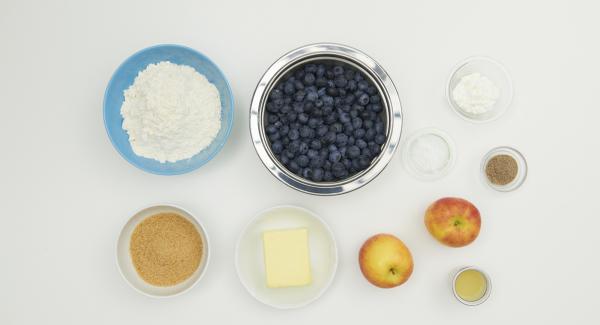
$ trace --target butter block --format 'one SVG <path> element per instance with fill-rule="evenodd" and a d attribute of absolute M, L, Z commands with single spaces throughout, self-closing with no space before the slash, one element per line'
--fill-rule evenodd
<path fill-rule="evenodd" d="M 266 273 L 266 280 L 268 288 L 277 288 L 299 286 L 307 285 L 311 283 L 311 272 L 308 239 L 308 230 L 304 228 L 298 229 L 290 229 L 267 231 L 263 233 L 264 256 Z"/>

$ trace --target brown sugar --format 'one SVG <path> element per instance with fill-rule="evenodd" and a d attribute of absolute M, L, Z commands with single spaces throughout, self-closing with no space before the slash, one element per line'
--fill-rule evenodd
<path fill-rule="evenodd" d="M 510 183 L 517 177 L 518 173 L 518 166 L 517 162 L 514 158 L 509 155 L 501 154 L 493 157 L 487 162 L 485 170 L 487 178 L 489 179 L 492 184 L 504 186 Z"/>
<path fill-rule="evenodd" d="M 173 286 L 186 280 L 196 271 L 202 259 L 203 251 L 203 244 L 202 239 L 195 226 L 185 218 L 175 213 L 159 213 L 145 219 L 137 225 L 132 234 L 130 241 L 130 254 L 134 266 L 139 276 L 148 283 L 157 286 Z"/>

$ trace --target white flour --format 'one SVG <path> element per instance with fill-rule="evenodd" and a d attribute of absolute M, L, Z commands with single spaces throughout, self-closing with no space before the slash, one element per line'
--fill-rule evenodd
<path fill-rule="evenodd" d="M 221 104 L 218 89 L 202 75 L 191 67 L 165 61 L 155 64 L 151 64 L 138 74 L 133 84 L 124 93 L 125 99 L 121 108 L 121 114 L 124 119 L 122 127 L 128 133 L 130 143 L 135 154 L 140 156 L 157 160 L 161 162 L 173 162 L 190 158 L 204 149 L 213 141 L 221 126 Z"/>
<path fill-rule="evenodd" d="M 478 73 L 473 73 L 462 77 L 453 90 L 452 97 L 457 104 L 464 112 L 475 115 L 483 114 L 491 110 L 499 97 L 499 88 L 487 77 Z"/>

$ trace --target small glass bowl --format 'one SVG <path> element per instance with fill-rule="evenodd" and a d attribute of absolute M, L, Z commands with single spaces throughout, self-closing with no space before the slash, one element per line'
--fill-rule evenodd
<path fill-rule="evenodd" d="M 513 85 L 509 73 L 503 65 L 494 59 L 480 56 L 468 58 L 458 64 L 452 72 L 449 78 L 446 89 L 446 95 L 449 105 L 458 115 L 466 120 L 477 123 L 489 122 L 497 119 L 506 112 L 512 101 L 513 95 Z M 462 77 L 473 73 L 480 73 L 488 78 L 498 87 L 500 92 L 498 100 L 490 110 L 481 114 L 471 114 L 461 109 L 452 97 L 452 92 Z"/>
<path fill-rule="evenodd" d="M 456 147 L 451 137 L 443 131 L 438 129 L 429 127 L 427 128 L 421 129 L 412 134 L 405 142 L 403 147 L 402 158 L 405 169 L 413 176 L 418 179 L 426 181 L 431 181 L 439 179 L 449 174 L 449 173 L 454 167 L 456 160 Z M 411 148 L 415 141 L 424 136 L 428 136 L 429 135 L 433 135 L 442 139 L 447 145 L 449 156 L 447 164 L 442 168 L 433 172 L 427 172 L 422 170 L 415 165 L 411 155 Z"/>
<path fill-rule="evenodd" d="M 491 188 L 497 191 L 506 192 L 514 191 L 522 185 L 527 176 L 528 168 L 527 163 L 523 155 L 517 150 L 513 148 L 505 146 L 493 148 L 483 158 L 481 164 L 481 176 L 485 184 L 486 184 Z M 498 155 L 502 155 L 503 154 L 513 157 L 517 163 L 518 169 L 517 175 L 513 181 L 505 185 L 498 185 L 491 182 L 488 178 L 486 172 L 486 167 L 490 159 Z"/>
<path fill-rule="evenodd" d="M 472 266 L 461 267 L 458 271 L 457 270 L 454 274 L 451 282 L 453 295 L 457 300 L 465 305 L 470 306 L 475 306 L 479 305 L 483 303 L 488 299 L 491 294 L 492 287 L 492 283 L 490 278 L 488 274 L 479 268 Z M 480 299 L 473 301 L 465 300 L 460 297 L 456 291 L 455 283 L 459 275 L 463 272 L 469 270 L 474 270 L 482 274 L 486 281 L 486 291 Z"/>

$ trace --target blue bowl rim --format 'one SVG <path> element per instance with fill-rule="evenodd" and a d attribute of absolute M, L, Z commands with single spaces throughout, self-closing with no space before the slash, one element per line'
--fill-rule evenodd
<path fill-rule="evenodd" d="M 103 121 L 106 132 L 113 147 L 119 154 L 125 160 L 135 167 L 146 172 L 157 175 L 170 176 L 185 174 L 196 170 L 208 163 L 220 152 L 228 140 L 231 133 L 233 124 L 235 117 L 235 102 L 233 93 L 228 79 L 219 66 L 207 56 L 200 52 L 190 47 L 182 45 L 165 43 L 153 45 L 139 50 L 127 57 L 113 72 L 104 92 L 103 101 Z M 106 105 L 108 92 L 112 85 L 116 74 L 120 70 L 136 56 L 144 52 L 160 47 L 174 47 L 190 51 L 199 56 L 204 60 L 212 64 L 223 77 L 229 94 L 231 117 L 226 126 L 226 129 L 222 143 L 220 143 L 216 150 L 210 153 L 207 158 L 203 163 L 188 169 L 164 172 L 150 169 L 137 164 L 128 158 L 119 148 L 116 144 L 109 130 L 106 119 Z"/>

